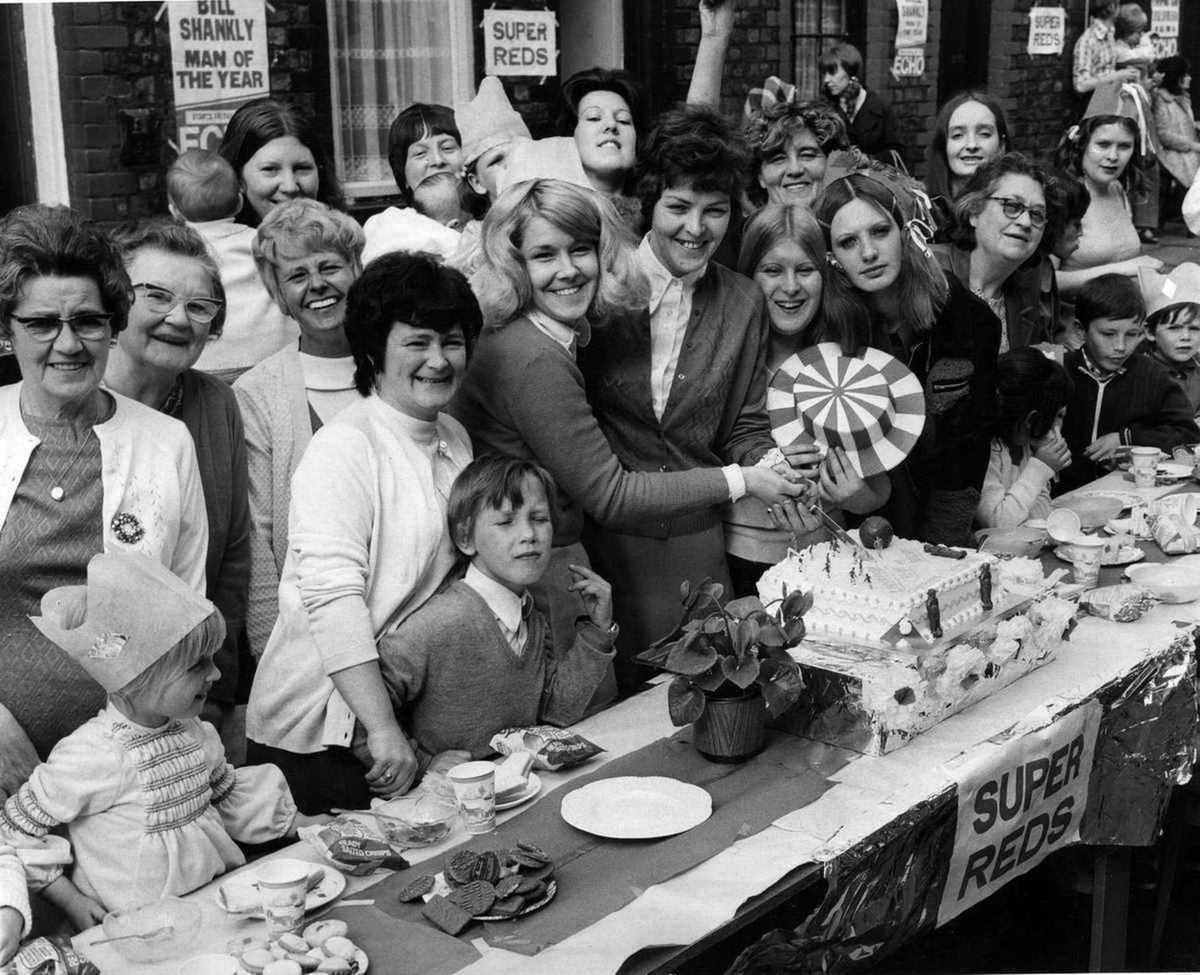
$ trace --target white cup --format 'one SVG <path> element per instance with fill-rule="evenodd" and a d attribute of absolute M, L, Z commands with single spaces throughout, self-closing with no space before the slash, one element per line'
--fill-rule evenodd
<path fill-rule="evenodd" d="M 1131 467 L 1136 487 L 1153 487 L 1155 483 L 1155 474 L 1158 463 L 1162 455 L 1158 448 L 1142 446 L 1135 446 L 1130 448 Z"/>
<path fill-rule="evenodd" d="M 282 859 L 263 863 L 257 867 L 255 875 L 258 888 L 262 896 L 263 911 L 266 921 L 268 938 L 275 939 L 286 933 L 297 933 L 303 928 L 309 868 L 307 863 L 297 860 Z"/>
<path fill-rule="evenodd" d="M 495 827 L 495 764 L 484 761 L 471 761 L 451 767 L 447 775 L 453 787 L 460 813 L 468 833 L 479 834 L 491 832 Z"/>
<path fill-rule="evenodd" d="M 1098 536 L 1082 535 L 1065 546 L 1066 554 L 1072 559 L 1074 582 L 1088 589 L 1095 588 L 1098 584 L 1100 571 L 1106 540 Z"/>

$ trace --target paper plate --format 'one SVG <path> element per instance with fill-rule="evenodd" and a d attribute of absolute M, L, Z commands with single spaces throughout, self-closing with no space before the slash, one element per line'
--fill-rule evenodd
<path fill-rule="evenodd" d="M 542 908 L 556 896 L 557 890 L 557 881 L 552 879 L 547 882 L 547 889 L 543 897 L 521 909 L 518 913 L 510 915 L 501 914 L 481 915 L 475 916 L 474 920 L 489 922 L 511 921 L 527 915 Z"/>
<path fill-rule="evenodd" d="M 257 893 L 253 868 L 239 874 L 220 884 L 217 891 L 217 903 L 228 913 L 246 917 L 263 917 L 261 907 L 248 911 L 229 911 L 227 898 L 230 893 L 234 895 L 233 903 L 246 903 L 255 899 Z M 303 861 L 305 865 L 310 871 L 318 869 L 323 870 L 323 875 L 319 882 L 306 895 L 305 907 L 306 913 L 311 912 L 330 903 L 344 891 L 347 883 L 345 876 L 331 866 L 324 866 Z"/>
<path fill-rule="evenodd" d="M 1164 462 L 1158 464 L 1156 468 L 1156 480 L 1167 483 L 1185 480 L 1191 477 L 1193 469 L 1190 465 L 1172 462 Z"/>
<path fill-rule="evenodd" d="M 867 348 L 860 357 L 845 356 L 839 344 L 829 342 L 810 347 L 788 358 L 775 373 L 767 392 L 766 403 L 776 441 L 781 447 L 791 443 L 801 434 L 808 434 L 826 448 L 841 447 L 860 475 L 867 476 L 894 469 L 905 459 L 918 440 L 925 423 L 925 396 L 920 382 L 898 359 L 879 350 Z"/>
<path fill-rule="evenodd" d="M 504 801 L 496 800 L 496 811 L 503 811 L 515 807 L 531 800 L 539 794 L 541 789 L 541 782 L 536 773 L 530 772 L 527 779 L 527 784 L 525 788 L 514 796 Z"/>
<path fill-rule="evenodd" d="M 561 815 L 567 823 L 579 829 L 602 837 L 620 839 L 649 839 L 675 835 L 694 828 L 712 815 L 712 799 L 704 789 L 672 778 L 653 776 L 623 776 L 595 781 L 568 793 L 562 800 Z"/>

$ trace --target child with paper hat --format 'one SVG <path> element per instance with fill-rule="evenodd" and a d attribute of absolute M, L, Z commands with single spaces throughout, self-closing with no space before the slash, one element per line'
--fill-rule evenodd
<path fill-rule="evenodd" d="M 299 815 L 281 771 L 271 765 L 234 769 L 226 760 L 216 729 L 198 719 L 207 691 L 218 675 L 212 659 L 224 636 L 224 622 L 215 607 L 154 560 L 136 553 L 101 553 L 89 561 L 87 585 L 64 587 L 46 592 L 33 624 L 101 684 L 109 695 L 105 709 L 58 744 L 0 810 L 0 841 L 21 849 L 41 847 L 47 832 L 65 823 L 75 861 L 29 867 L 30 887 L 43 890 L 81 929 L 99 921 L 106 910 L 126 909 L 195 889 L 246 860 L 235 841 L 254 844 L 293 834 L 297 827 L 315 820 Z"/>
<path fill-rule="evenodd" d="M 1183 386 L 1194 413 L 1200 416 L 1200 265 L 1193 263 L 1179 264 L 1169 275 L 1161 275 L 1144 268 L 1140 275 L 1140 284 L 1147 303 L 1146 338 L 1137 350 L 1159 363 Z"/>
<path fill-rule="evenodd" d="M 475 98 L 455 105 L 455 121 L 462 138 L 464 176 L 474 191 L 493 202 L 507 184 L 504 179 L 508 152 L 517 143 L 531 140 L 531 135 L 521 115 L 512 108 L 500 80 L 493 76 L 487 76 L 482 80 Z"/>

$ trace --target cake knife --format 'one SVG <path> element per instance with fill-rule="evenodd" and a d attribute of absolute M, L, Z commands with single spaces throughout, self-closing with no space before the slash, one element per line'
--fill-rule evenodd
<path fill-rule="evenodd" d="M 869 549 L 851 535 L 816 503 L 809 508 L 810 512 L 816 515 L 830 532 L 840 541 L 849 545 L 858 552 L 862 558 L 887 577 L 888 584 L 894 588 L 900 589 L 904 588 L 903 584 L 883 561 L 880 553 Z"/>

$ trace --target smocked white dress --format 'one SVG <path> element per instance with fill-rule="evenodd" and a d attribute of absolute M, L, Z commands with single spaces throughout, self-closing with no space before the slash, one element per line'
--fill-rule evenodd
<path fill-rule="evenodd" d="M 110 703 L 100 713 L 63 740 L 0 810 L 0 840 L 21 849 L 42 846 L 45 833 L 65 823 L 75 861 L 66 870 L 78 888 L 111 910 L 128 909 L 166 896 L 188 893 L 246 860 L 235 842 L 262 843 L 287 834 L 297 811 L 282 773 L 273 765 L 235 768 L 225 760 L 223 748 L 214 727 L 195 718 L 169 721 L 156 729 L 134 724 Z M 31 889 L 41 889 L 63 873 L 64 864 L 33 866 L 26 862 Z"/>

